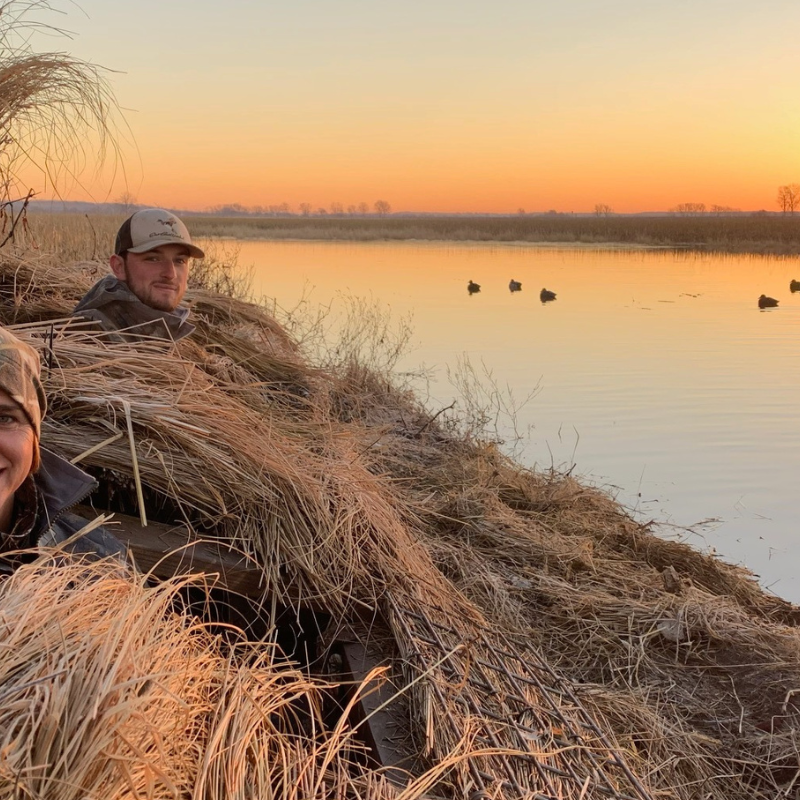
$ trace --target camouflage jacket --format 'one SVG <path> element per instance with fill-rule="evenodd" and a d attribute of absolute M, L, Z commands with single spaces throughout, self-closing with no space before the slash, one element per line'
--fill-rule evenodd
<path fill-rule="evenodd" d="M 88 524 L 87 520 L 69 511 L 97 488 L 97 482 L 80 469 L 45 449 L 41 449 L 41 467 L 15 494 L 15 522 L 10 534 L 0 534 L 2 551 L 27 550 L 39 547 L 58 547 Z M 113 557 L 123 563 L 127 563 L 126 551 L 119 540 L 102 526 L 97 528 L 69 542 L 64 548 L 66 552 L 95 559 Z M 21 562 L 14 556 L 0 557 L 0 574 L 11 572 Z"/>
<path fill-rule="evenodd" d="M 92 287 L 73 310 L 72 314 L 97 323 L 101 329 L 110 333 L 109 339 L 116 341 L 133 341 L 155 338 L 177 341 L 192 333 L 195 327 L 187 321 L 189 309 L 180 306 L 172 312 L 156 310 L 141 302 L 128 287 L 126 283 L 111 275 L 107 275 Z"/>

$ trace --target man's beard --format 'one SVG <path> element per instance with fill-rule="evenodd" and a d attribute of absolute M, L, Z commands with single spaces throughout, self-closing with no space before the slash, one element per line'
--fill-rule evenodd
<path fill-rule="evenodd" d="M 158 299 L 150 286 L 148 286 L 143 290 L 136 287 L 131 279 L 127 263 L 124 261 L 124 266 L 125 282 L 130 289 L 142 303 L 158 311 L 173 312 L 182 298 L 179 296 L 173 304 L 168 301 Z M 177 296 L 179 290 L 175 289 L 175 295 Z"/>

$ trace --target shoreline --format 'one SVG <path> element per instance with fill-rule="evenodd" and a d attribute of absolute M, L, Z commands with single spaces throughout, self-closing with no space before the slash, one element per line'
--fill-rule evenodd
<path fill-rule="evenodd" d="M 454 239 L 443 238 L 391 237 L 376 238 L 366 237 L 362 238 L 328 237 L 208 235 L 198 234 L 197 239 L 206 242 L 264 242 L 294 244 L 323 244 L 411 245 L 415 246 L 436 245 L 475 247 L 499 247 L 540 249 L 635 252 L 662 252 L 677 251 L 689 253 L 737 256 L 759 256 L 773 258 L 800 259 L 800 244 L 794 249 L 776 249 L 764 244 L 759 247 L 726 247 L 709 244 L 658 244 L 622 242 L 613 240 L 598 242 L 551 240 Z"/>
<path fill-rule="evenodd" d="M 305 243 L 328 244 L 382 244 L 399 245 L 408 244 L 417 246 L 426 245 L 440 245 L 478 247 L 511 247 L 543 249 L 565 249 L 645 251 L 656 250 L 686 250 L 697 249 L 690 245 L 683 246 L 671 245 L 641 244 L 621 242 L 582 242 L 468 239 L 408 238 L 331 238 L 256 236 L 243 237 L 230 235 L 213 236 L 199 235 L 196 239 L 205 241 L 243 242 Z"/>

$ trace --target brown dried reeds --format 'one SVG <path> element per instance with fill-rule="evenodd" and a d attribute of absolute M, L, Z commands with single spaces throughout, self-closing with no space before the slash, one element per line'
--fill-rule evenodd
<path fill-rule="evenodd" d="M 87 291 L 94 276 L 100 269 L 100 265 L 73 265 L 66 267 L 56 264 L 51 257 L 28 254 L 16 257 L 4 252 L 3 267 L 0 271 L 0 311 L 4 324 L 21 324 L 68 316 L 75 303 L 70 299 L 76 292 Z"/>
<path fill-rule="evenodd" d="M 496 624 L 519 633 L 537 646 L 548 662 L 579 683 L 579 697 L 596 718 L 606 721 L 641 774 L 650 775 L 652 786 L 667 787 L 678 797 L 777 797 L 800 772 L 797 744 L 798 709 L 790 701 L 799 678 L 798 608 L 763 591 L 746 570 L 723 563 L 684 544 L 659 538 L 649 527 L 633 520 L 607 495 L 566 476 L 528 472 L 507 460 L 493 446 L 478 446 L 440 436 L 439 441 L 414 442 L 406 436 L 386 434 L 383 467 L 404 477 L 396 488 L 428 523 L 424 527 L 427 545 L 439 569 Z"/>
<path fill-rule="evenodd" d="M 118 491 L 140 478 L 150 493 L 172 501 L 182 521 L 200 533 L 210 532 L 251 553 L 262 567 L 265 591 L 288 604 L 287 583 L 340 617 L 367 613 L 385 617 L 405 657 L 412 704 L 418 716 L 418 739 L 431 763 L 441 766 L 461 746 L 467 729 L 478 736 L 476 748 L 455 764 L 447 780 L 461 791 L 494 790 L 507 784 L 520 792 L 544 789 L 552 796 L 577 797 L 584 786 L 600 780 L 613 797 L 633 780 L 611 743 L 586 727 L 574 700 L 549 707 L 548 693 L 558 679 L 551 673 L 534 680 L 528 674 L 529 662 L 538 663 L 537 655 L 515 644 L 516 657 L 494 647 L 492 631 L 478 610 L 461 596 L 435 566 L 420 541 L 415 516 L 394 501 L 390 484 L 370 471 L 360 427 L 355 433 L 332 416 L 323 390 L 286 409 L 285 390 L 275 392 L 270 373 L 282 362 L 268 356 L 271 326 L 260 328 L 243 315 L 239 331 L 216 339 L 223 354 L 233 345 L 250 348 L 252 358 L 237 358 L 235 381 L 205 367 L 217 344 L 207 350 L 198 342 L 182 343 L 177 352 L 158 342 L 133 347 L 108 345 L 103 335 L 72 330 L 69 325 L 27 326 L 24 333 L 41 349 L 48 367 L 45 378 L 51 402 L 45 438 L 48 446 L 111 478 Z M 532 745 L 514 722 L 514 714 L 524 712 L 537 743 Z M 551 771 L 531 771 L 543 746 L 550 749 Z M 574 738 L 566 748 L 550 740 L 553 725 Z M 480 681 L 474 678 L 474 662 L 490 670 Z M 619 776 L 606 776 L 606 763 L 621 771 Z M 437 719 L 436 707 L 447 706 L 447 716 Z M 479 758 L 477 752 L 489 748 L 497 755 Z M 504 662 L 524 656 L 511 670 Z M 209 324 L 196 304 L 201 326 Z M 128 420 L 134 438 L 132 459 Z M 295 373 L 303 366 L 295 353 Z M 506 720 L 497 730 L 493 719 Z"/>
<path fill-rule="evenodd" d="M 327 731 L 322 722 L 322 693 L 330 688 L 285 665 L 275 666 L 270 649 L 262 646 L 257 653 L 243 642 L 232 649 L 181 608 L 181 591 L 202 579 L 166 582 L 151 588 L 120 574 L 113 564 L 67 564 L 44 558 L 23 567 L 0 585 L 0 623 L 3 655 L 0 661 L 0 797 L 37 800 L 165 798 L 232 799 L 391 798 L 397 794 L 381 777 L 357 766 L 352 731 L 342 724 Z"/>

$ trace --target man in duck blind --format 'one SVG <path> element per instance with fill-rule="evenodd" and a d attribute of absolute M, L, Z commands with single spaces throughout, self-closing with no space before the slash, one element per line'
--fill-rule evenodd
<path fill-rule="evenodd" d="M 96 322 L 101 329 L 112 334 L 114 340 L 133 341 L 155 338 L 177 341 L 193 332 L 194 326 L 187 321 L 189 309 L 180 305 L 186 290 L 191 258 L 203 258 L 204 252 L 192 243 L 187 227 L 176 215 L 161 209 L 144 209 L 136 212 L 124 222 L 117 233 L 114 250 L 109 262 L 112 273 L 96 283 L 74 309 L 73 315 Z"/>

